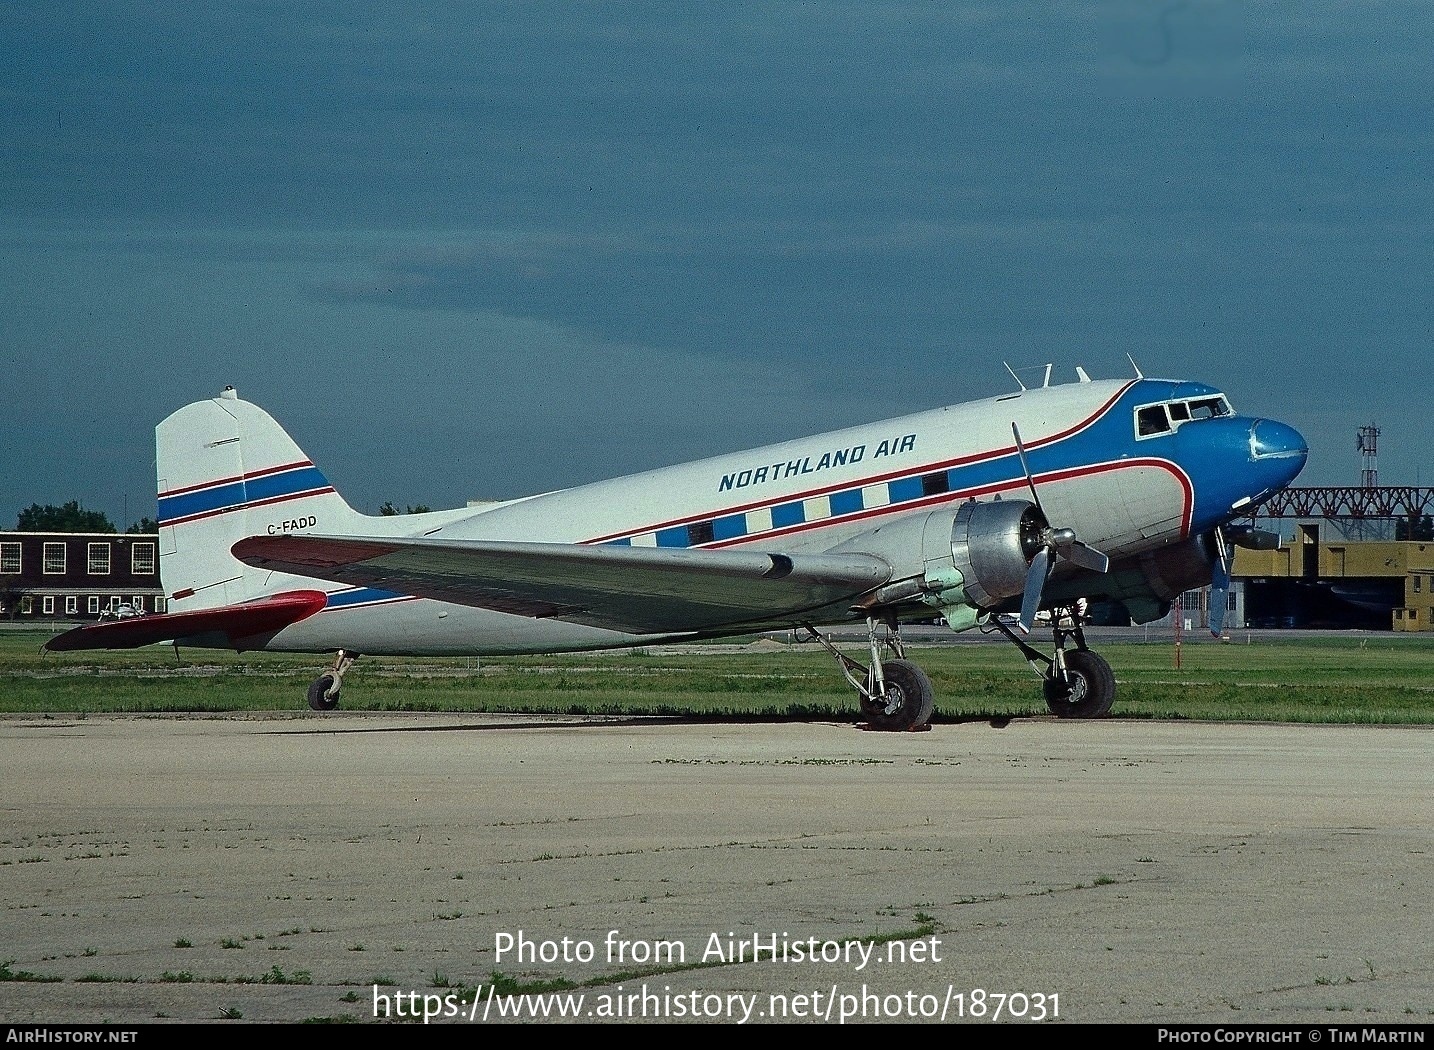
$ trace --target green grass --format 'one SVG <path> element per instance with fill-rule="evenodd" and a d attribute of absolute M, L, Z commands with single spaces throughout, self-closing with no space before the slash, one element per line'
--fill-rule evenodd
<path fill-rule="evenodd" d="M 483 659 L 370 657 L 360 660 L 344 681 L 343 708 L 351 710 L 667 715 L 684 717 L 855 719 L 856 701 L 830 657 L 812 644 L 743 652 L 660 654 L 633 652 Z M 1175 670 L 1170 643 L 1127 642 L 1099 647 L 1116 672 L 1119 689 L 1114 718 L 1434 724 L 1434 639 L 1370 635 L 1357 638 L 1184 645 L 1180 670 Z M 169 647 L 120 652 L 40 655 L 41 632 L 0 632 L 0 713 L 47 714 L 279 711 L 306 712 L 305 689 L 328 660 L 322 656 L 183 650 L 179 663 Z M 909 653 L 930 674 L 937 696 L 936 721 L 1046 714 L 1037 679 L 1011 645 L 996 643 L 914 649 Z"/>

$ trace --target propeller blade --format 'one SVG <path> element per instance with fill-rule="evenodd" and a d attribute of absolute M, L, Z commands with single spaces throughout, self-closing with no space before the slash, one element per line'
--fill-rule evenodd
<path fill-rule="evenodd" d="M 1076 539 L 1066 546 L 1058 548 L 1060 554 L 1067 560 L 1080 567 L 1099 573 L 1105 573 L 1109 567 L 1109 557 L 1102 552 Z"/>
<path fill-rule="evenodd" d="M 1212 583 L 1209 601 L 1209 628 L 1213 636 L 1217 638 L 1222 637 L 1224 620 L 1226 615 L 1233 559 L 1233 550 L 1227 542 L 1223 531 L 1217 528 L 1214 533 L 1216 555 L 1212 569 Z"/>
<path fill-rule="evenodd" d="M 1022 606 L 1018 625 L 1023 633 L 1029 633 L 1036 616 L 1051 562 L 1051 550 L 1043 545 L 1035 554 L 1028 569 L 1022 601 Z"/>
<path fill-rule="evenodd" d="M 1080 567 L 1104 574 L 1109 568 L 1109 558 L 1103 553 L 1077 539 L 1075 531 L 1069 528 L 1052 528 L 1047 525 L 1041 536 L 1041 546 L 1034 555 L 1028 569 L 1022 600 L 1021 614 L 1017 624 L 1023 633 L 1029 633 L 1038 611 L 1045 584 L 1051 573 L 1056 557 L 1063 558 Z M 1046 517 L 1028 461 L 1026 450 L 1016 422 L 1012 421 L 1011 428 L 1020 463 L 1036 509 L 1042 518 Z"/>
<path fill-rule="evenodd" d="M 1037 493 L 1036 486 L 1028 464 L 1026 452 L 1016 424 L 1013 420 L 1011 426 L 1021 466 L 1031 492 L 1033 502 L 1044 517 L 1044 511 Z"/>

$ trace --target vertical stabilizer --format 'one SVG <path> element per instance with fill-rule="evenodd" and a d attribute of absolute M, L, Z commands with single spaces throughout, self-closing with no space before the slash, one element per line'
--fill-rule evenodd
<path fill-rule="evenodd" d="M 244 565 L 231 556 L 230 547 L 248 536 L 317 531 L 335 535 L 354 531 L 362 517 L 350 508 L 287 433 L 263 409 L 241 400 L 230 386 L 219 397 L 186 405 L 160 423 L 156 432 L 161 578 L 175 613 L 245 602 L 273 589 L 268 572 Z"/>

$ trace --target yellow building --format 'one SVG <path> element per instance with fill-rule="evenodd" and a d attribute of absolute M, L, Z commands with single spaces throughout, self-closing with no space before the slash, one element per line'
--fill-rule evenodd
<path fill-rule="evenodd" d="M 1341 539 L 1322 543 L 1318 524 L 1299 524 L 1295 537 L 1269 552 L 1238 548 L 1232 575 L 1245 583 L 1246 622 L 1278 620 L 1269 626 L 1359 626 L 1365 623 L 1399 631 L 1434 631 L 1434 541 L 1353 541 Z"/>

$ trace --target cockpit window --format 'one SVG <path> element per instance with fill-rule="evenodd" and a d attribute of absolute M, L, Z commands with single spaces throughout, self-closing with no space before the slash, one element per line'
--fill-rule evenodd
<path fill-rule="evenodd" d="M 1198 420 L 1222 416 L 1231 415 L 1231 409 L 1223 397 L 1212 397 L 1189 402 L 1191 418 Z"/>
<path fill-rule="evenodd" d="M 1154 405 L 1137 409 L 1137 434 L 1142 437 L 1146 437 L 1170 432 L 1172 428 L 1166 413 L 1165 405 Z"/>
<path fill-rule="evenodd" d="M 1233 415 L 1232 411 L 1224 395 L 1218 395 L 1182 400 L 1174 400 L 1159 404 L 1144 406 L 1136 409 L 1136 432 L 1139 439 L 1171 433 L 1186 423 Z"/>

